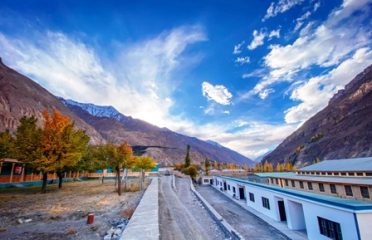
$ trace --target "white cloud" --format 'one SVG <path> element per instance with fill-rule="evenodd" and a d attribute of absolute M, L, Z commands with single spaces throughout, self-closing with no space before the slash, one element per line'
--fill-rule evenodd
<path fill-rule="evenodd" d="M 232 95 L 226 87 L 222 85 L 213 85 L 205 81 L 202 84 L 202 90 L 203 96 L 205 96 L 208 100 L 212 100 L 222 105 L 230 105 L 231 101 Z"/>
<path fill-rule="evenodd" d="M 270 32 L 268 37 L 270 38 L 268 39 L 271 39 L 275 37 L 278 38 L 280 38 L 280 29 L 275 29 L 277 30 L 273 30 Z"/>
<path fill-rule="evenodd" d="M 236 55 L 241 53 L 242 51 L 241 47 L 242 49 L 242 47 L 245 43 L 245 41 L 243 41 L 234 46 L 233 53 L 234 54 Z"/>
<path fill-rule="evenodd" d="M 264 58 L 265 64 L 269 72 L 246 96 L 250 96 L 253 94 L 259 94 L 271 85 L 283 81 L 292 81 L 297 74 L 302 72 L 313 66 L 326 67 L 335 67 L 341 62 L 350 57 L 354 52 L 371 44 L 370 30 L 362 23 L 369 17 L 370 9 L 364 6 L 371 0 L 345 0 L 342 6 L 331 12 L 327 20 L 318 26 L 311 23 L 301 30 L 301 34 L 292 44 L 284 45 L 270 45 L 271 50 Z M 353 14 L 358 11 L 360 14 Z"/>
<path fill-rule="evenodd" d="M 246 64 L 250 62 L 250 58 L 247 56 L 243 57 L 237 57 L 235 61 L 235 63 L 237 63 L 242 64 L 240 65 Z"/>
<path fill-rule="evenodd" d="M 270 94 L 274 92 L 275 92 L 275 90 L 271 88 L 267 88 L 269 89 L 264 89 L 263 91 L 259 92 L 259 97 L 263 100 L 265 100 L 269 95 Z"/>
<path fill-rule="evenodd" d="M 309 18 L 311 16 L 311 12 L 309 11 L 306 12 L 300 17 L 296 19 L 296 24 L 294 30 L 295 31 L 299 30 L 303 25 L 305 20 Z"/>
<path fill-rule="evenodd" d="M 289 10 L 297 5 L 300 5 L 305 0 L 279 0 L 277 3 L 273 2 L 270 5 L 266 12 L 266 14 L 262 20 L 263 21 L 264 21 L 272 17 L 274 17 Z"/>
<path fill-rule="evenodd" d="M 257 30 L 254 30 L 252 36 L 253 34 L 253 39 L 249 45 L 248 44 L 248 48 L 249 50 L 253 50 L 260 46 L 264 44 L 264 40 L 266 36 L 266 33 L 261 30 L 259 33 Z"/>
<path fill-rule="evenodd" d="M 313 12 L 317 11 L 320 7 L 321 5 L 320 1 L 318 2 L 316 2 L 313 7 Z"/>
<path fill-rule="evenodd" d="M 305 83 L 296 87 L 291 95 L 291 99 L 301 101 L 300 104 L 290 108 L 285 112 L 285 121 L 288 123 L 296 123 L 305 121 L 326 106 L 329 100 L 337 91 L 341 89 L 357 74 L 372 63 L 372 51 L 367 48 L 363 48 L 356 51 L 354 55 L 340 64 L 339 66 L 328 73 L 324 75 L 314 77 Z"/>

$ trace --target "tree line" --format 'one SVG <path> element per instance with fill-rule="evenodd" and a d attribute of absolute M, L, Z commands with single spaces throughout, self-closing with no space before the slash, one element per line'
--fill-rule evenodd
<path fill-rule="evenodd" d="M 0 133 L 0 158 L 16 158 L 28 166 L 31 170 L 42 174 L 42 184 L 41 191 L 45 194 L 48 177 L 48 173 L 56 173 L 58 177 L 58 187 L 62 188 L 63 179 L 67 171 L 85 171 L 92 172 L 101 169 L 112 168 L 116 173 L 117 192 L 120 196 L 122 189 L 121 185 L 122 179 L 120 175 L 123 168 L 124 170 L 124 181 L 126 190 L 127 175 L 128 169 L 136 168 L 141 170 L 140 184 L 142 189 L 144 178 L 144 170 L 153 168 L 157 165 L 151 157 L 145 156 L 134 156 L 132 148 L 127 142 L 117 145 L 110 143 L 99 145 L 89 145 L 90 137 L 82 130 L 76 129 L 72 120 L 68 117 L 55 110 L 51 113 L 46 110 L 42 112 L 43 118 L 43 127 L 38 127 L 37 122 L 37 118 L 33 116 L 29 117 L 25 116 L 20 119 L 20 123 L 13 135 L 8 130 Z"/>

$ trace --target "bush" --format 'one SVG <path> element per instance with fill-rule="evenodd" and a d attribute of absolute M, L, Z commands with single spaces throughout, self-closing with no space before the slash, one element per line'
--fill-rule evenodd
<path fill-rule="evenodd" d="M 193 178 L 194 178 L 198 175 L 198 171 L 196 166 L 192 165 L 186 168 L 184 168 L 182 172 L 187 175 L 188 175 Z"/>

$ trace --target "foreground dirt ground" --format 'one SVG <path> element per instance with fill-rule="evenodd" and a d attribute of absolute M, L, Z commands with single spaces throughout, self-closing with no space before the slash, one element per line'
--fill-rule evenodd
<path fill-rule="evenodd" d="M 0 239 L 10 239 L 15 240 L 26 239 L 30 240 L 37 239 L 47 239 L 51 240 L 70 239 L 102 239 L 108 229 L 110 229 L 112 223 L 121 219 L 130 217 L 142 197 L 143 191 L 130 192 L 124 192 L 120 198 L 114 189 L 114 181 L 107 181 L 102 184 L 98 180 L 64 183 L 63 189 L 58 190 L 56 185 L 48 185 L 48 193 L 44 194 L 40 194 L 40 187 L 25 188 L 0 190 Z M 86 225 L 87 215 L 89 212 L 94 212 L 95 216 L 94 224 Z M 138 188 L 137 180 L 133 179 L 130 183 L 130 188 L 134 191 Z"/>

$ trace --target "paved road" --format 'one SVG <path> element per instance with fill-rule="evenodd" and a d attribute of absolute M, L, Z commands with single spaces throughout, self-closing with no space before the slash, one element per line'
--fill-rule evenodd
<path fill-rule="evenodd" d="M 202 186 L 197 188 L 197 190 L 215 209 L 224 219 L 242 235 L 245 239 L 266 240 L 288 240 L 288 238 L 277 230 L 268 224 L 264 221 L 252 214 L 215 189 L 211 187 L 207 186 Z"/>
<path fill-rule="evenodd" d="M 196 198 L 190 189 L 189 180 L 185 178 L 176 178 L 176 190 L 173 189 L 171 185 L 171 176 L 162 176 L 160 179 L 159 194 L 159 201 L 160 239 L 165 240 L 194 240 L 214 240 L 225 239 L 225 235 L 206 210 Z"/>

